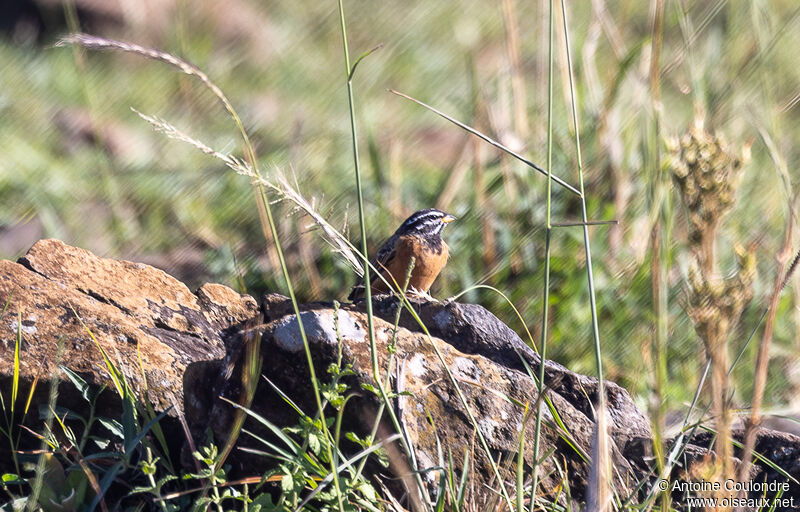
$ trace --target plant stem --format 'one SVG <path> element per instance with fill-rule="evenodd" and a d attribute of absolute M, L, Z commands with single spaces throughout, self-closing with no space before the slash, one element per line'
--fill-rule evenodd
<path fill-rule="evenodd" d="M 602 355 L 600 341 L 595 290 L 592 261 L 584 180 L 583 174 L 576 94 L 572 67 L 567 14 L 564 0 L 561 0 L 562 19 L 563 23 L 567 64 L 569 79 L 572 119 L 575 132 L 575 143 L 578 172 L 582 219 L 584 223 L 582 227 L 585 253 L 592 322 L 592 330 L 598 382 L 598 398 L 596 410 L 604 417 L 596 419 L 598 427 L 605 424 L 606 406 L 605 388 L 603 380 Z M 598 459 L 593 462 L 604 466 L 609 463 L 608 453 L 603 453 L 599 448 L 605 444 L 601 436 L 607 436 L 605 429 L 598 428 Z M 597 467 L 598 474 L 606 475 L 610 474 L 610 467 Z M 610 504 L 603 499 L 598 502 L 601 510 L 607 510 Z"/>
<path fill-rule="evenodd" d="M 597 314 L 596 297 L 594 282 L 590 240 L 588 229 L 588 220 L 581 152 L 578 118 L 577 113 L 576 97 L 572 67 L 568 28 L 565 4 L 563 0 L 561 3 L 564 26 L 564 30 L 571 99 L 572 118 L 575 131 L 575 141 L 579 179 L 579 185 L 581 204 L 581 211 L 583 223 L 583 232 L 588 284 L 590 296 L 590 303 L 592 318 L 592 330 L 598 379 L 598 404 L 605 404 L 605 398 L 600 340 Z"/>
<path fill-rule="evenodd" d="M 355 68 L 351 68 L 347 38 L 345 18 L 342 0 L 338 0 L 338 6 L 347 81 L 346 86 L 347 90 L 353 155 L 358 204 L 361 244 L 361 253 L 363 257 L 366 312 L 367 316 L 367 328 L 370 346 L 372 370 L 375 383 L 381 395 L 381 399 L 384 403 L 389 404 L 389 398 L 383 385 L 378 366 L 378 355 L 374 329 L 374 321 L 370 272 L 366 234 L 366 227 L 363 203 L 363 191 L 360 171 L 353 88 L 352 82 Z M 398 432 L 402 431 L 401 426 L 391 407 L 387 407 L 394 425 Z M 419 473 L 415 471 L 415 479 L 420 492 L 425 495 L 425 488 Z M 411 455 L 411 448 L 402 436 L 403 445 L 407 454 Z M 409 489 L 412 502 L 422 500 Z M 430 509 L 430 500 L 426 499 L 424 504 L 426 508 Z M 339 504 L 342 511 L 341 497 Z"/>
<path fill-rule="evenodd" d="M 772 295 L 767 310 L 766 323 L 759 346 L 756 360 L 753 395 L 751 403 L 750 414 L 745 423 L 744 449 L 738 474 L 738 480 L 742 482 L 747 480 L 752 460 L 757 431 L 761 420 L 760 416 L 766 384 L 769 361 L 769 351 L 773 336 L 775 319 L 782 291 L 788 276 L 784 273 L 790 255 L 792 235 L 793 219 L 790 208 L 786 224 L 783 247 L 778 256 L 778 261 Z"/>
<path fill-rule="evenodd" d="M 660 62 L 663 34 L 664 0 L 653 0 L 651 34 L 650 95 L 654 131 L 652 141 L 651 173 L 655 176 L 652 208 L 656 209 L 656 219 L 651 231 L 651 253 L 652 269 L 651 280 L 653 311 L 655 318 L 655 331 L 653 353 L 655 403 L 651 409 L 653 413 L 653 452 L 659 474 L 663 474 L 665 463 L 663 440 L 665 425 L 666 402 L 664 396 L 667 379 L 667 362 L 666 345 L 669 325 L 668 292 L 669 250 L 668 243 L 671 230 L 671 217 L 667 214 L 669 198 L 668 178 L 661 168 L 660 151 L 660 128 L 661 114 L 660 91 Z M 661 494 L 661 510 L 665 512 L 669 511 L 670 495 L 667 491 Z"/>
<path fill-rule="evenodd" d="M 551 218 L 552 180 L 553 112 L 553 77 L 554 57 L 553 53 L 554 41 L 554 9 L 553 0 L 550 0 L 549 5 L 548 86 L 547 150 L 547 180 L 545 262 L 544 274 L 541 337 L 540 363 L 537 382 L 539 398 L 537 402 L 534 437 L 533 460 L 533 471 L 531 495 L 531 509 L 535 509 L 535 499 L 537 491 L 539 470 L 538 466 L 539 458 L 542 417 L 542 407 L 543 401 L 541 396 L 544 391 L 544 380 L 548 329 L 550 274 L 551 240 L 552 229 Z M 518 512 L 520 509 L 522 503 L 518 503 Z"/>

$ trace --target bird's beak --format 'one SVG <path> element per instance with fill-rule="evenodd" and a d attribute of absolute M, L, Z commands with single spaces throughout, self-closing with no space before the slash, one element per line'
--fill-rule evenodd
<path fill-rule="evenodd" d="M 441 219 L 442 222 L 446 224 L 456 220 L 456 217 L 448 214 Z"/>

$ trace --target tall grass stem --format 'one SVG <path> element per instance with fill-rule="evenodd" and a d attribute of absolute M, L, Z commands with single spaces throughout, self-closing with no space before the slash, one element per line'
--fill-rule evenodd
<path fill-rule="evenodd" d="M 592 327 L 598 382 L 598 405 L 595 410 L 605 416 L 607 412 L 604 381 L 603 376 L 602 355 L 599 330 L 591 248 L 588 224 L 582 225 L 591 313 Z M 582 219 L 585 224 L 588 220 L 581 152 L 580 133 L 577 108 L 577 100 L 572 63 L 567 13 L 565 1 L 561 0 L 561 7 L 569 82 L 572 119 L 575 132 L 574 138 L 578 171 Z M 605 476 L 609 474 L 611 467 L 606 467 L 610 462 L 609 453 L 598 453 L 598 459 L 592 462 L 603 465 L 596 469 Z M 608 435 L 605 429 L 605 417 L 596 419 L 598 427 L 598 437 Z M 608 448 L 607 439 L 598 439 L 598 448 L 603 447 Z M 598 503 L 600 510 L 606 510 L 609 505 L 605 500 Z M 598 478 L 597 486 L 604 485 L 607 479 Z M 607 489 L 599 489 L 597 496 L 603 496 Z"/>
<path fill-rule="evenodd" d="M 564 30 L 565 44 L 570 90 L 572 118 L 575 131 L 575 144 L 579 181 L 583 234 L 592 322 L 592 332 L 598 379 L 598 403 L 604 404 L 605 400 L 602 360 L 602 354 L 600 340 L 594 279 L 592 262 L 590 238 L 588 228 L 588 219 L 581 152 L 580 133 L 577 109 L 577 96 L 575 91 L 574 76 L 572 66 L 567 14 L 564 0 L 561 3 Z"/>
<path fill-rule="evenodd" d="M 348 101 L 354 168 L 357 192 L 361 245 L 361 252 L 363 256 L 364 266 L 363 278 L 365 290 L 365 302 L 373 379 L 384 403 L 389 404 L 390 400 L 381 379 L 378 364 L 378 354 L 374 328 L 374 320 L 370 271 L 366 234 L 366 225 L 363 202 L 363 189 L 360 168 L 353 88 L 353 79 L 356 65 L 371 52 L 364 53 L 351 68 L 343 0 L 338 0 L 338 4 L 346 78 L 346 85 Z M 430 509 L 430 501 L 418 471 L 414 471 L 414 475 L 417 486 L 424 499 L 424 507 Z M 398 432 L 402 432 L 402 428 L 391 407 L 387 407 L 394 425 Z M 411 459 L 411 448 L 403 435 L 403 447 Z M 416 495 L 409 489 L 413 500 Z M 340 499 L 340 510 L 342 504 Z"/>
<path fill-rule="evenodd" d="M 251 141 L 238 114 L 225 94 L 202 70 L 184 60 L 162 51 L 134 44 L 83 34 L 73 34 L 57 41 L 56 46 L 76 45 L 95 50 L 114 50 L 130 53 L 166 63 L 184 73 L 200 80 L 220 102 L 231 117 L 242 139 L 247 157 L 253 172 L 257 178 L 254 183 L 261 201 L 260 206 L 267 219 L 287 291 L 291 300 L 308 365 L 311 383 L 324 434 L 330 439 L 320 392 L 309 344 L 291 279 L 285 259 L 273 214 L 267 195 L 263 178 L 258 168 L 258 161 Z M 333 463 L 333 455 L 330 443 L 325 443 L 329 460 Z M 335 477 L 335 483 L 338 492 L 338 477 Z M 334 465 L 331 470 L 336 470 Z"/>
<path fill-rule="evenodd" d="M 533 467 L 531 508 L 533 510 L 538 486 L 540 446 L 542 419 L 542 403 L 541 396 L 544 391 L 544 383 L 549 315 L 550 269 L 552 224 L 551 213 L 552 185 L 553 116 L 553 101 L 554 37 L 554 1 L 550 0 L 549 5 L 548 28 L 548 98 L 547 107 L 548 111 L 547 120 L 547 175 L 546 214 L 545 264 L 544 271 L 541 336 L 540 362 L 537 382 L 539 397 L 536 406 L 535 431 L 534 430 Z"/>

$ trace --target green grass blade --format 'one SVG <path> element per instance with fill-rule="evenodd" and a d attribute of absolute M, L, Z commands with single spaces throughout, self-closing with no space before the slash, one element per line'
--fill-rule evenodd
<path fill-rule="evenodd" d="M 574 187 L 555 175 L 550 174 L 532 161 L 515 152 L 506 146 L 471 127 L 440 111 L 429 105 L 403 93 L 390 89 L 389 92 L 409 100 L 433 112 L 454 124 L 480 138 L 486 142 L 512 156 L 535 170 L 541 174 L 546 176 L 550 175 L 552 180 L 579 197 L 582 193 Z"/>
<path fill-rule="evenodd" d="M 250 416 L 266 427 L 291 450 L 293 456 L 297 456 L 300 454 L 299 445 L 285 434 L 282 430 L 273 423 L 252 410 L 224 397 L 220 397 L 220 399 L 228 403 L 235 408 L 244 410 L 246 414 Z"/>
<path fill-rule="evenodd" d="M 402 434 L 396 433 L 369 447 L 359 452 L 351 458 L 343 461 L 336 469 L 335 472 L 337 474 L 352 466 L 356 462 L 388 444 L 402 438 Z M 334 475 L 329 473 L 319 484 L 300 504 L 295 510 L 295 512 L 300 512 L 309 501 L 334 480 Z"/>
<path fill-rule="evenodd" d="M 20 348 L 22 341 L 22 324 L 21 311 L 18 311 L 17 326 L 17 330 L 15 340 L 13 370 L 12 390 L 10 407 L 12 418 L 14 417 L 15 406 L 18 394 L 20 374 Z"/>
<path fill-rule="evenodd" d="M 90 337 L 100 352 L 107 369 L 108 369 L 109 375 L 120 397 L 124 399 L 127 386 L 124 375 L 118 369 L 111 361 L 108 355 L 102 346 L 88 327 L 83 321 L 72 306 L 70 304 L 70 307 L 75 317 Z"/>

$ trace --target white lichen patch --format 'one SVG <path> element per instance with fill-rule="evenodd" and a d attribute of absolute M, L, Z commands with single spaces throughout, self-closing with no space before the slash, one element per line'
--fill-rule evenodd
<path fill-rule="evenodd" d="M 499 428 L 500 430 L 500 423 L 491 418 L 486 417 L 477 420 L 478 426 L 485 437 L 488 441 L 493 442 L 497 442 L 499 438 L 498 433 Z"/>
<path fill-rule="evenodd" d="M 421 379 L 428 373 L 428 367 L 424 357 L 421 353 L 416 353 L 406 364 L 407 370 L 415 377 Z"/>
<path fill-rule="evenodd" d="M 36 326 L 37 317 L 35 315 L 31 315 L 24 319 L 19 326 L 16 318 L 12 320 L 9 326 L 11 331 L 15 334 L 19 331 L 23 334 L 27 335 L 31 335 L 35 334 L 38 330 Z"/>
<path fill-rule="evenodd" d="M 333 311 L 328 310 L 322 311 L 311 311 L 301 312 L 300 317 L 309 343 L 316 344 L 335 344 L 339 341 L 334 323 Z M 298 352 L 303 349 L 303 343 L 296 315 L 291 315 L 276 321 L 272 334 L 279 347 L 290 352 Z M 351 314 L 340 309 L 337 316 L 338 324 L 338 332 L 341 339 L 350 342 L 360 343 L 366 341 L 366 333 L 359 325 Z"/>
<path fill-rule="evenodd" d="M 388 345 L 391 340 L 391 330 L 387 329 L 375 329 L 375 336 L 376 342 L 380 345 L 384 345 L 382 344 Z"/>
<path fill-rule="evenodd" d="M 342 339 L 351 342 L 361 343 L 367 341 L 367 334 L 365 331 L 356 320 L 348 311 L 338 310 L 337 316 L 339 333 Z M 330 314 L 331 322 L 333 318 L 333 314 Z"/>
<path fill-rule="evenodd" d="M 466 357 L 455 357 L 451 366 L 451 370 L 456 377 L 473 380 L 479 379 L 479 369 L 475 363 L 470 359 Z"/>

